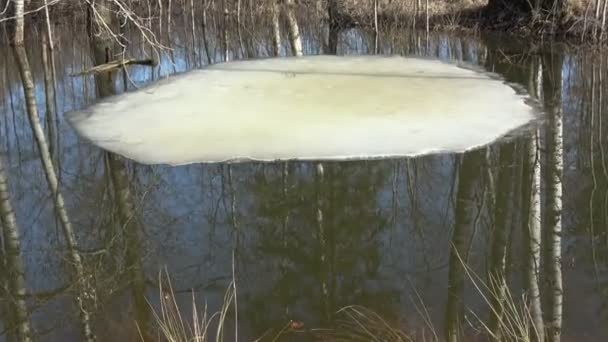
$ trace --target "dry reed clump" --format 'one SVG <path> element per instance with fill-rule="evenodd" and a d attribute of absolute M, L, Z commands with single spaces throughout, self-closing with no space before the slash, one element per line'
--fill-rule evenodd
<path fill-rule="evenodd" d="M 170 278 L 167 271 L 159 273 L 159 294 L 160 300 L 159 309 L 157 310 L 151 305 L 155 321 L 157 325 L 158 335 L 163 341 L 174 342 L 190 342 L 223 341 L 227 319 L 230 308 L 236 300 L 236 292 L 233 282 L 229 285 L 224 297 L 220 310 L 210 315 L 208 313 L 206 304 L 202 311 L 199 310 L 193 294 L 192 297 L 192 317 L 186 318 L 182 317 L 181 309 L 178 305 Z M 143 331 L 139 331 L 142 341 L 146 341 L 145 336 L 151 332 Z"/>
<path fill-rule="evenodd" d="M 305 335 L 310 341 L 380 341 L 395 342 L 426 341 L 437 342 L 443 340 L 436 326 L 432 323 L 428 309 L 418 295 L 419 304 L 415 307 L 425 325 L 417 330 L 406 331 L 397 324 L 390 322 L 379 314 L 363 306 L 355 305 L 346 306 L 335 312 L 334 318 L 329 326 L 321 328 L 305 328 L 302 322 L 291 320 L 281 327 L 270 329 L 254 341 L 258 342 L 271 341 L 289 341 L 291 337 Z M 180 307 L 178 306 L 168 274 L 166 272 L 159 277 L 160 305 L 154 316 L 160 340 L 172 342 L 204 342 L 211 341 L 224 342 L 231 308 L 236 299 L 236 294 L 233 282 L 228 286 L 221 308 L 216 313 L 208 315 L 206 305 L 202 312 L 198 310 L 194 296 L 192 298 L 192 317 L 187 318 L 182 316 Z M 478 335 L 495 340 L 505 340 L 523 342 L 532 342 L 535 335 L 529 308 L 526 304 L 526 297 L 517 298 L 508 290 L 502 294 L 495 290 L 499 281 L 491 280 L 489 285 L 485 282 L 466 265 L 462 264 L 466 276 L 485 304 L 490 315 L 499 315 L 498 329 L 491 328 L 476 312 L 469 310 L 469 319 L 462 323 L 470 327 L 465 335 L 471 338 Z"/>

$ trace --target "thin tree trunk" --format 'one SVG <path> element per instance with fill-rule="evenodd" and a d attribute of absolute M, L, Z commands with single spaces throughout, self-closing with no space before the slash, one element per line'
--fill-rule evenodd
<path fill-rule="evenodd" d="M 227 1 L 229 0 L 224 0 L 222 1 L 223 7 L 223 26 L 222 31 L 223 35 L 222 35 L 224 51 L 224 62 L 228 62 L 229 60 L 229 39 L 228 35 L 229 15 L 229 11 L 227 5 Z"/>
<path fill-rule="evenodd" d="M 207 9 L 208 3 L 207 5 L 207 0 L 204 0 L 202 5 L 203 9 L 202 14 L 202 36 L 203 44 L 207 61 L 207 65 L 211 65 L 212 63 L 212 59 L 207 38 Z"/>
<path fill-rule="evenodd" d="M 141 258 L 142 238 L 143 228 L 136 214 L 134 198 L 130 188 L 127 169 L 125 160 L 121 157 L 107 151 L 106 156 L 111 177 L 115 201 L 120 224 L 125 234 L 126 242 L 126 253 L 125 258 L 132 291 L 132 294 L 136 311 L 136 319 L 140 328 L 144 333 L 145 337 L 150 328 L 151 318 L 150 307 L 146 298 L 146 281 Z"/>
<path fill-rule="evenodd" d="M 605 38 L 606 30 L 606 23 L 608 11 L 608 0 L 604 0 L 603 3 L 603 9 L 600 34 L 599 40 L 601 41 Z"/>
<path fill-rule="evenodd" d="M 524 213 L 522 225 L 525 260 L 523 264 L 524 272 L 523 284 L 527 295 L 528 306 L 532 323 L 530 335 L 531 341 L 544 342 L 544 324 L 541 301 L 540 284 L 541 242 L 542 237 L 541 226 L 541 200 L 540 195 L 541 173 L 539 131 L 534 130 L 526 144 L 526 150 L 524 156 L 522 173 L 523 185 L 522 200 Z M 538 100 L 542 100 L 542 64 L 540 60 L 531 67 L 530 80 L 530 92 L 535 94 Z"/>
<path fill-rule="evenodd" d="M 328 0 L 327 7 L 328 26 L 327 49 L 327 53 L 333 55 L 337 54 L 337 49 L 339 34 L 340 26 L 338 20 L 338 9 L 337 0 Z"/>
<path fill-rule="evenodd" d="M 195 11 L 194 0 L 190 0 L 189 5 L 190 5 L 191 25 L 192 47 L 193 64 L 194 62 L 195 64 L 198 60 L 197 55 L 196 34 L 195 15 Z"/>
<path fill-rule="evenodd" d="M 245 49 L 245 45 L 244 44 L 242 35 L 241 18 L 241 0 L 237 0 L 236 7 L 237 5 L 236 16 L 237 34 L 241 51 L 242 56 L 246 57 L 244 58 L 249 58 L 247 49 Z"/>
<path fill-rule="evenodd" d="M 327 53 L 333 55 L 337 54 L 337 49 L 339 34 L 338 9 L 337 0 L 328 0 L 327 7 L 328 26 L 327 49 Z"/>
<path fill-rule="evenodd" d="M 322 163 L 317 163 L 315 170 L 316 196 L 316 212 L 317 234 L 317 239 L 319 243 L 320 254 L 319 259 L 319 263 L 321 271 L 321 305 L 323 312 L 323 318 L 328 320 L 331 315 L 330 295 L 329 290 L 328 271 L 329 267 L 327 265 L 328 261 L 327 250 L 327 234 L 324 213 L 325 201 L 323 200 L 324 194 L 322 193 L 325 176 L 324 167 Z"/>
<path fill-rule="evenodd" d="M 483 165 L 484 155 L 483 151 L 478 151 L 465 152 L 460 161 L 458 187 L 456 198 L 454 231 L 450 243 L 450 249 L 448 279 L 448 296 L 445 315 L 445 339 L 449 342 L 456 342 L 460 340 L 462 335 L 462 326 L 465 322 L 464 310 L 465 266 L 468 245 L 474 224 L 477 208 L 475 199 L 479 191 L 478 187 L 479 181 L 483 176 Z"/>
<path fill-rule="evenodd" d="M 514 182 L 512 169 L 515 163 L 515 147 L 514 143 L 507 143 L 500 148 L 500 161 L 496 194 L 496 202 L 494 206 L 495 213 L 494 220 L 494 227 L 490 258 L 488 286 L 491 291 L 490 302 L 491 318 L 489 326 L 494 336 L 497 340 L 501 340 L 505 324 L 504 319 L 505 302 L 507 299 L 507 289 L 506 261 L 508 241 L 513 214 L 511 210 L 512 200 L 512 191 Z"/>
<path fill-rule="evenodd" d="M 151 318 L 150 309 L 146 295 L 146 282 L 140 253 L 143 228 L 136 214 L 134 197 L 131 190 L 126 162 L 122 157 L 110 152 L 105 152 L 105 158 L 112 185 L 115 206 L 122 232 L 124 232 L 126 240 L 125 244 L 126 248 L 125 256 L 127 272 L 129 277 L 136 314 L 136 319 L 144 337 L 149 339 L 149 331 Z M 98 65 L 110 62 L 115 43 L 112 37 L 104 33 L 103 28 L 100 32 L 92 29 L 89 33 L 91 42 L 91 50 L 94 64 Z M 103 98 L 117 94 L 113 77 L 113 71 L 105 74 L 97 74 L 95 78 L 98 98 Z M 97 10 L 101 18 L 108 27 L 115 27 L 115 21 L 113 13 L 109 10 L 111 4 L 105 4 L 105 11 Z M 126 73 L 123 68 L 124 90 L 127 92 Z M 97 25 L 91 22 L 88 26 Z"/>
<path fill-rule="evenodd" d="M 425 25 L 426 37 L 426 41 L 427 51 L 429 48 L 429 41 L 430 27 L 430 23 L 429 4 L 429 0 L 426 0 L 425 11 L 425 20 L 426 18 Z"/>
<path fill-rule="evenodd" d="M 233 228 L 235 236 L 234 244 L 233 249 L 233 263 L 232 267 L 233 271 L 232 288 L 234 296 L 234 315 L 235 341 L 238 341 L 238 320 L 239 314 L 237 296 L 237 282 L 235 273 L 236 263 L 235 257 L 238 253 L 241 243 L 241 233 L 237 218 L 237 203 L 236 190 L 234 186 L 233 179 L 233 171 L 232 166 L 230 163 L 228 166 L 228 180 L 230 193 L 231 205 L 231 221 Z"/>
<path fill-rule="evenodd" d="M 527 143 L 527 149 L 524 162 L 524 167 L 522 173 L 525 178 L 524 184 L 523 203 L 527 206 L 527 210 L 522 227 L 523 232 L 525 252 L 524 275 L 524 287 L 526 291 L 529 311 L 532 323 L 531 340 L 540 342 L 544 341 L 544 323 L 541 302 L 540 285 L 541 238 L 540 195 L 540 181 L 541 177 L 540 152 L 538 131 L 534 131 Z"/>
<path fill-rule="evenodd" d="M 168 0 L 167 17 L 167 34 L 169 45 L 170 47 L 172 44 L 172 35 L 171 31 L 172 25 L 172 0 Z M 104 1 L 106 0 L 101 0 Z"/>
<path fill-rule="evenodd" d="M 279 56 L 281 49 L 281 40 L 280 25 L 279 18 L 280 10 L 278 0 L 270 0 L 272 4 L 272 9 L 271 7 L 272 15 L 272 36 L 273 52 L 274 56 Z"/>
<path fill-rule="evenodd" d="M 44 132 L 40 123 L 35 92 L 34 83 L 28 58 L 24 45 L 24 5 L 23 0 L 14 0 L 12 4 L 12 12 L 16 19 L 12 26 L 12 41 L 14 54 L 18 67 L 22 82 L 29 122 L 36 142 L 47 181 L 62 228 L 74 274 L 73 275 L 77 284 L 78 293 L 75 298 L 80 315 L 80 319 L 82 327 L 83 339 L 88 342 L 96 340 L 91 327 L 90 313 L 85 302 L 85 297 L 94 296 L 94 290 L 90 288 L 85 273 L 80 254 L 77 250 L 77 246 L 75 234 L 65 206 L 65 202 L 59 187 L 59 181 L 52 160 Z"/>
<path fill-rule="evenodd" d="M 548 289 L 547 296 L 547 339 L 551 342 L 560 342 L 562 323 L 562 304 L 563 298 L 561 246 L 562 224 L 562 185 L 561 180 L 563 176 L 563 130 L 561 102 L 562 82 L 562 60 L 560 55 L 552 54 L 546 57 L 545 74 L 549 76 L 544 78 L 545 100 L 549 112 L 548 125 L 545 138 L 546 144 L 545 148 L 546 154 L 546 171 L 545 212 L 543 216 L 545 221 L 543 225 L 546 232 L 545 265 Z"/>
<path fill-rule="evenodd" d="M 295 4 L 294 0 L 284 0 L 285 10 L 288 23 L 288 32 L 291 45 L 292 55 L 299 57 L 303 55 L 302 42 L 300 34 L 300 30 L 298 24 L 295 9 Z"/>
<path fill-rule="evenodd" d="M 167 15 L 167 35 L 169 51 L 169 55 L 171 60 L 172 68 L 174 73 L 177 72 L 174 50 L 172 47 L 172 41 L 173 43 L 172 36 L 172 0 L 168 0 Z M 100 0 L 103 1 L 109 1 L 107 0 Z M 109 3 L 108 6 L 110 5 Z"/>
<path fill-rule="evenodd" d="M 46 32 L 46 39 L 48 43 L 48 59 L 50 62 L 50 84 L 46 81 L 47 73 L 45 70 L 45 89 L 52 85 L 52 99 L 50 99 L 47 93 L 46 101 L 52 101 L 52 106 L 53 110 L 50 119 L 47 114 L 47 123 L 52 124 L 52 128 L 49 129 L 49 136 L 51 151 L 51 156 L 57 158 L 58 169 L 60 169 L 58 155 L 60 137 L 57 133 L 58 122 L 57 117 L 57 104 L 58 106 L 57 94 L 56 62 L 55 62 L 53 37 L 50 19 L 50 15 L 48 5 L 48 0 L 44 0 L 45 10 Z M 47 113 L 48 111 L 49 106 L 47 103 Z M 55 150 L 55 155 L 52 151 Z"/>
<path fill-rule="evenodd" d="M 378 17 L 378 0 L 374 0 L 374 54 L 378 54 L 379 52 L 379 38 Z"/>
<path fill-rule="evenodd" d="M 18 341 L 22 341 L 27 342 L 31 341 L 31 331 L 27 306 L 25 301 L 26 291 L 25 271 L 21 253 L 19 230 L 20 231 L 10 199 L 9 187 L 7 181 L 6 171 L 3 164 L 3 157 L 0 155 L 0 218 L 2 225 L 2 241 L 4 245 L 4 271 L 2 277 L 5 278 L 7 287 L 6 299 L 8 303 L 8 308 L 14 318 L 12 322 L 5 322 L 8 326 L 8 330 L 16 330 L 15 335 Z M 14 324 L 14 327 L 9 325 Z"/>
<path fill-rule="evenodd" d="M 162 23 L 163 13 L 163 1 L 161 0 L 157 0 L 159 9 L 159 18 L 158 16 L 159 24 L 159 32 L 160 40 L 162 43 L 163 37 L 163 27 Z M 161 64 L 160 62 L 159 65 Z"/>
<path fill-rule="evenodd" d="M 283 219 L 281 229 L 281 245 L 284 251 L 287 251 L 288 246 L 287 243 L 287 232 L 289 221 L 289 216 L 290 212 L 288 202 L 289 198 L 288 193 L 289 169 L 289 165 L 287 161 L 282 164 L 282 199 L 285 207 Z M 288 260 L 285 253 L 282 253 L 280 264 L 281 269 L 284 273 L 287 270 Z"/>
<path fill-rule="evenodd" d="M 42 35 L 42 61 L 44 74 L 46 113 L 45 113 L 47 125 L 49 144 L 49 152 L 53 160 L 57 161 L 57 150 L 55 144 L 57 134 L 56 131 L 56 111 L 54 97 L 55 90 L 52 79 L 52 73 L 48 55 L 49 49 L 47 44 L 48 38 L 44 35 Z"/>
<path fill-rule="evenodd" d="M 9 342 L 16 340 L 14 329 L 11 328 L 16 326 L 14 317 L 13 316 L 13 310 L 7 301 L 3 299 L 0 303 L 0 320 L 5 332 L 4 336 L 6 341 Z M 0 225 L 0 298 L 10 298 L 10 292 L 8 282 L 8 268 L 6 264 L 5 251 L 2 234 L 2 228 Z"/>

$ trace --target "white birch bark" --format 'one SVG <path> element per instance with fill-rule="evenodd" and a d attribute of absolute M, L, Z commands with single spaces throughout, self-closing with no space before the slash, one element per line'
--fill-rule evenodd
<path fill-rule="evenodd" d="M 27 306 L 25 300 L 26 290 L 25 271 L 21 253 L 20 240 L 20 229 L 17 222 L 10 198 L 9 188 L 2 158 L 0 156 L 0 218 L 2 225 L 2 242 L 4 243 L 5 273 L 1 276 L 6 279 L 8 309 L 12 311 L 14 327 L 8 327 L 10 331 L 14 329 L 17 340 L 27 342 L 31 341 L 31 331 Z"/>
<path fill-rule="evenodd" d="M 272 4 L 272 9 L 271 7 L 272 15 L 272 42 L 273 52 L 274 56 L 279 56 L 281 49 L 281 41 L 280 24 L 279 19 L 280 9 L 277 0 L 270 0 Z"/>
<path fill-rule="evenodd" d="M 544 149 L 546 153 L 546 189 L 545 193 L 546 203 L 543 217 L 546 221 L 543 225 L 547 232 L 547 236 L 545 253 L 547 289 L 550 291 L 547 295 L 547 340 L 551 342 L 558 342 L 561 338 L 563 293 L 562 274 L 561 236 L 562 232 L 562 185 L 561 181 L 563 174 L 563 122 L 561 102 L 562 80 L 561 74 L 562 70 L 561 59 L 558 55 L 551 55 L 546 57 L 549 65 L 545 67 L 545 74 L 551 75 L 550 79 L 545 79 L 545 100 L 549 114 L 546 132 L 546 145 Z"/>
<path fill-rule="evenodd" d="M 525 156 L 523 173 L 524 181 L 523 203 L 528 205 L 523 227 L 524 245 L 526 249 L 526 257 L 524 267 L 524 284 L 526 291 L 529 311 L 532 325 L 530 335 L 531 341 L 544 341 L 545 331 L 541 300 L 540 283 L 541 245 L 542 240 L 541 221 L 541 173 L 539 133 L 537 129 L 532 132 L 528 145 L 528 149 Z M 537 67 L 532 69 L 530 91 L 535 93 L 538 100 L 542 100 L 542 64 L 538 60 Z"/>
<path fill-rule="evenodd" d="M 288 32 L 291 45 L 292 54 L 298 57 L 303 55 L 302 42 L 300 34 L 300 30 L 298 24 L 295 9 L 295 4 L 294 0 L 284 0 L 285 10 L 288 23 Z"/>
<path fill-rule="evenodd" d="M 85 303 L 86 297 L 94 295 L 88 284 L 80 254 L 77 249 L 77 243 L 73 227 L 67 212 L 64 199 L 59 187 L 59 181 L 52 160 L 44 132 L 40 122 L 37 106 L 34 84 L 28 57 L 24 45 L 24 0 L 14 0 L 12 4 L 12 12 L 16 18 L 12 28 L 11 35 L 14 55 L 17 62 L 25 97 L 25 101 L 29 123 L 38 148 L 45 175 L 64 236 L 73 270 L 73 276 L 77 286 L 78 292 L 75 297 L 80 316 L 80 321 L 84 340 L 90 342 L 95 340 L 91 325 L 90 314 Z"/>

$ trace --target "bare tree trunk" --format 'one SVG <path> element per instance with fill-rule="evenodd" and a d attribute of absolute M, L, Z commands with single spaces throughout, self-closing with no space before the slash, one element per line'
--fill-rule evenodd
<path fill-rule="evenodd" d="M 374 53 L 377 54 L 379 53 L 379 38 L 378 17 L 378 0 L 374 0 Z"/>
<path fill-rule="evenodd" d="M 190 0 L 189 5 L 190 5 L 191 25 L 192 47 L 192 52 L 193 62 L 194 64 L 198 60 L 197 56 L 196 35 L 195 15 L 195 11 L 194 0 Z"/>
<path fill-rule="evenodd" d="M 446 306 L 445 325 L 445 339 L 449 342 L 456 342 L 460 340 L 462 335 L 462 326 L 465 322 L 464 307 L 465 271 L 463 263 L 466 262 L 469 242 L 478 208 L 475 199 L 479 194 L 479 182 L 483 175 L 483 162 L 484 158 L 483 151 L 478 150 L 464 153 L 460 160 L 458 187 L 456 198 L 454 231 L 451 239 L 448 278 L 448 297 Z"/>
<path fill-rule="evenodd" d="M 547 296 L 547 339 L 551 342 L 560 342 L 562 323 L 562 303 L 563 299 L 561 246 L 562 224 L 562 185 L 561 181 L 563 174 L 563 135 L 561 102 L 562 82 L 562 58 L 556 54 L 551 54 L 545 57 L 545 71 L 544 86 L 545 101 L 549 114 L 545 140 L 546 162 L 546 172 L 545 213 L 543 217 L 545 221 L 543 225 L 546 233 L 545 266 L 548 289 Z"/>
<path fill-rule="evenodd" d="M 23 341 L 27 342 L 31 341 L 31 331 L 27 306 L 25 301 L 26 291 L 25 271 L 21 254 L 19 228 L 10 199 L 9 187 L 7 182 L 7 178 L 3 163 L 3 157 L 0 156 L 0 219 L 2 223 L 2 241 L 4 245 L 4 256 L 5 260 L 3 276 L 6 280 L 7 289 L 6 298 L 8 303 L 8 307 L 14 318 L 14 322 L 4 322 L 8 325 L 8 330 L 16 331 L 15 335 L 18 341 Z M 9 325 L 14 323 L 14 327 Z"/>
<path fill-rule="evenodd" d="M 229 60 L 229 39 L 228 35 L 229 15 L 229 11 L 227 5 L 227 1 L 229 0 L 224 0 L 222 1 L 223 9 L 223 26 L 222 31 L 223 35 L 222 35 L 224 51 L 224 62 L 228 62 Z"/>
<path fill-rule="evenodd" d="M 337 49 L 339 33 L 338 12 L 337 0 L 328 0 L 327 6 L 328 24 L 327 53 L 333 55 L 337 54 Z"/>
<path fill-rule="evenodd" d="M 271 7 L 272 15 L 272 36 L 273 52 L 274 56 L 279 56 L 281 49 L 281 40 L 280 25 L 279 18 L 280 10 L 278 0 L 270 0 L 272 4 L 272 9 Z"/>
<path fill-rule="evenodd" d="M 55 90 L 52 79 L 52 73 L 50 63 L 49 64 L 47 37 L 42 34 L 42 61 L 44 72 L 45 93 L 46 113 L 45 113 L 47 125 L 49 144 L 49 150 L 52 160 L 56 160 L 57 155 L 57 150 L 55 144 L 57 134 L 56 131 L 56 111 L 54 99 L 55 97 Z"/>
<path fill-rule="evenodd" d="M 77 284 L 78 293 L 75 298 L 79 310 L 83 339 L 88 342 L 94 341 L 95 337 L 92 330 L 90 315 L 85 301 L 87 296 L 94 296 L 94 290 L 90 288 L 85 273 L 81 257 L 78 251 L 75 234 L 65 206 L 65 202 L 59 187 L 59 181 L 52 160 L 44 132 L 40 123 L 33 79 L 27 54 L 23 43 L 24 39 L 24 0 L 16 0 L 12 2 L 11 10 L 16 19 L 12 26 L 12 41 L 14 55 L 17 62 L 25 96 L 25 101 L 28 114 L 28 119 L 36 142 L 47 181 L 62 228 L 74 274 L 73 275 Z"/>
<path fill-rule="evenodd" d="M 429 0 L 426 0 L 425 11 L 425 25 L 426 37 L 426 41 L 427 51 L 429 48 L 429 41 L 430 27 L 430 23 L 429 4 Z"/>
<path fill-rule="evenodd" d="M 534 131 L 531 137 L 527 143 L 527 149 L 524 162 L 524 168 L 522 174 L 526 178 L 524 182 L 523 203 L 527 206 L 523 224 L 522 224 L 525 252 L 526 256 L 524 266 L 524 287 L 526 291 L 529 311 L 532 323 L 531 340 L 540 342 L 544 341 L 544 323 L 541 303 L 540 280 L 541 245 L 540 188 L 541 171 L 540 162 L 540 151 L 538 131 Z"/>
<path fill-rule="evenodd" d="M 203 9 L 202 14 L 202 34 L 203 44 L 205 51 L 207 61 L 207 65 L 211 65 L 212 63 L 212 59 L 207 38 L 207 7 L 208 5 L 207 0 L 204 0 L 202 5 Z"/>
<path fill-rule="evenodd" d="M 319 243 L 320 255 L 319 263 L 321 271 L 321 305 L 324 319 L 328 319 L 332 312 L 329 297 L 328 266 L 327 265 L 328 261 L 327 250 L 327 238 L 326 225 L 324 221 L 324 210 L 325 204 L 323 198 L 323 187 L 325 176 L 324 167 L 322 163 L 317 163 L 315 170 L 316 196 L 316 212 L 317 234 L 317 239 Z"/>
<path fill-rule="evenodd" d="M 172 35 L 171 31 L 172 27 L 172 0 L 168 0 L 167 17 L 167 33 L 169 45 L 170 47 L 172 44 Z M 106 0 L 101 0 L 104 1 Z"/>
<path fill-rule="evenodd" d="M 601 41 L 605 38 L 606 30 L 606 23 L 608 11 L 608 0 L 603 0 L 603 8 L 601 24 L 600 35 L 599 40 Z M 596 0 L 598 1 L 600 0 Z"/>
<path fill-rule="evenodd" d="M 126 250 L 125 254 L 127 273 L 131 284 L 132 294 L 136 311 L 136 319 L 144 337 L 149 338 L 148 328 L 151 320 L 150 307 L 146 298 L 146 282 L 140 253 L 143 228 L 136 214 L 134 197 L 131 190 L 126 162 L 122 157 L 110 152 L 105 152 L 105 158 L 112 183 L 115 206 L 122 232 L 124 232 Z M 111 61 L 112 52 L 115 47 L 114 40 L 98 25 L 96 30 L 92 28 L 100 23 L 90 22 L 89 38 L 91 42 L 91 49 L 95 66 Z M 117 94 L 113 77 L 113 71 L 106 74 L 97 74 L 95 78 L 98 97 L 103 98 Z M 103 7 L 107 10 L 96 9 L 100 15 L 99 20 L 103 20 L 108 27 L 113 28 L 115 24 L 115 19 L 110 7 L 112 3 L 106 3 Z M 126 82 L 126 73 L 123 68 L 123 76 Z M 128 90 L 125 81 L 124 91 Z"/>
<path fill-rule="evenodd" d="M 0 324 L 5 332 L 4 337 L 7 342 L 11 342 L 16 340 L 14 328 L 16 326 L 12 308 L 10 306 L 7 299 L 0 301 Z M 6 264 L 5 252 L 2 234 L 2 228 L 0 225 L 0 298 L 7 298 L 11 297 L 8 282 L 8 267 Z"/>
<path fill-rule="evenodd" d="M 234 304 L 234 319 L 235 337 L 235 341 L 238 341 L 238 326 L 239 328 L 238 320 L 239 314 L 237 296 L 237 290 L 235 270 L 236 266 L 236 262 L 235 257 L 238 253 L 241 243 L 241 231 L 238 223 L 237 216 L 237 203 L 236 190 L 234 186 L 233 179 L 233 173 L 232 166 L 230 163 L 228 166 L 228 180 L 230 193 L 231 207 L 231 221 L 233 228 L 235 236 L 233 250 L 233 270 L 232 289 L 235 297 Z"/>
<path fill-rule="evenodd" d="M 540 195 L 541 173 L 539 133 L 535 130 L 527 142 L 524 156 L 522 173 L 523 185 L 522 200 L 524 213 L 522 225 L 523 245 L 525 247 L 524 278 L 523 284 L 526 291 L 528 305 L 532 326 L 530 337 L 531 341 L 544 342 L 544 324 L 541 301 L 540 282 L 541 242 L 542 237 L 541 228 L 541 200 Z M 542 99 L 542 64 L 539 60 L 531 69 L 530 80 L 530 92 L 535 93 L 538 100 Z"/>
<path fill-rule="evenodd" d="M 249 58 L 247 49 L 246 49 L 244 44 L 242 35 L 241 10 L 241 0 L 237 0 L 236 20 L 237 30 L 237 34 L 239 41 L 239 45 L 241 50 L 241 54 L 246 58 Z"/>
<path fill-rule="evenodd" d="M 302 44 L 299 27 L 297 21 L 295 9 L 295 4 L 294 0 L 284 0 L 286 15 L 288 23 L 288 32 L 290 40 L 292 53 L 295 56 L 299 57 L 303 55 Z"/>
<path fill-rule="evenodd" d="M 123 158 L 107 151 L 106 158 L 112 181 L 113 191 L 120 224 L 125 234 L 126 242 L 126 253 L 125 257 L 136 313 L 136 319 L 141 330 L 146 334 L 150 328 L 151 316 L 150 307 L 146 298 L 146 281 L 141 258 L 142 237 L 143 229 L 136 213 L 133 195 L 131 191 L 126 164 Z"/>
<path fill-rule="evenodd" d="M 509 225 L 512 224 L 513 213 L 511 212 L 513 183 L 515 183 L 513 177 L 514 173 L 512 169 L 515 163 L 515 147 L 514 143 L 507 143 L 500 148 L 500 162 L 498 174 L 495 209 L 493 238 L 492 239 L 488 285 L 491 291 L 490 302 L 491 318 L 489 326 L 494 336 L 497 340 L 501 340 L 505 326 L 504 318 L 505 304 L 508 289 L 506 269 L 507 261 L 507 251 L 510 229 Z"/>
<path fill-rule="evenodd" d="M 58 167 L 60 170 L 58 157 L 59 141 L 59 136 L 57 133 L 57 127 L 58 123 L 57 118 L 57 96 L 56 65 L 55 61 L 53 36 L 51 27 L 49 10 L 48 5 L 48 0 L 44 0 L 45 9 L 46 35 L 43 34 L 43 42 L 45 42 L 44 36 L 48 44 L 48 58 L 44 57 L 46 50 L 43 43 L 43 60 L 47 58 L 50 63 L 42 61 L 45 68 L 50 68 L 50 73 L 45 69 L 45 86 L 47 107 L 47 123 L 50 127 L 49 128 L 50 151 L 52 157 L 56 158 Z M 48 104 L 49 101 L 53 101 L 51 105 Z M 50 75 L 50 80 L 46 80 Z M 46 90 L 50 88 L 51 91 Z"/>

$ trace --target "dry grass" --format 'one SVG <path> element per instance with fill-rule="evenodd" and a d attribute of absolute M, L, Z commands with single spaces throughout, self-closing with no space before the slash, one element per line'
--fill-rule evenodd
<path fill-rule="evenodd" d="M 417 310 L 426 325 L 422 330 L 406 332 L 396 324 L 389 322 L 377 313 L 363 306 L 351 305 L 338 310 L 331 326 L 323 328 L 304 329 L 298 321 L 290 321 L 280 329 L 270 329 L 255 342 L 289 340 L 291 336 L 306 334 L 316 341 L 388 341 L 392 342 L 427 341 L 436 342 L 441 340 L 437 327 L 433 326 L 427 309 L 419 298 L 421 305 Z M 224 334 L 230 309 L 237 296 L 232 283 L 228 286 L 221 309 L 212 315 L 208 315 L 206 305 L 201 313 L 198 309 L 193 295 L 192 302 L 192 317 L 184 318 L 180 312 L 168 274 L 164 273 L 159 277 L 161 302 L 159 310 L 154 315 L 161 339 L 170 342 L 191 342 L 224 341 Z M 517 299 L 508 290 L 499 302 L 496 297 L 498 292 L 493 290 L 498 282 L 487 284 L 465 264 L 461 261 L 465 274 L 484 301 L 488 308 L 488 312 L 496 314 L 502 312 L 498 326 L 500 333 L 499 337 L 477 313 L 469 311 L 471 318 L 466 322 L 472 329 L 474 335 L 482 335 L 494 340 L 505 340 L 523 342 L 531 342 L 534 330 L 525 298 Z M 497 302 L 502 303 L 500 309 L 491 305 Z"/>
<path fill-rule="evenodd" d="M 235 287 L 232 282 L 226 292 L 220 310 L 208 316 L 207 304 L 200 312 L 193 294 L 192 297 L 192 317 L 188 319 L 182 317 L 181 311 L 177 303 L 172 285 L 167 271 L 159 273 L 159 288 L 160 306 L 158 310 L 153 310 L 155 320 L 162 340 L 170 342 L 192 342 L 223 341 L 228 314 L 231 306 L 236 299 Z M 144 339 L 142 331 L 142 342 Z"/>

